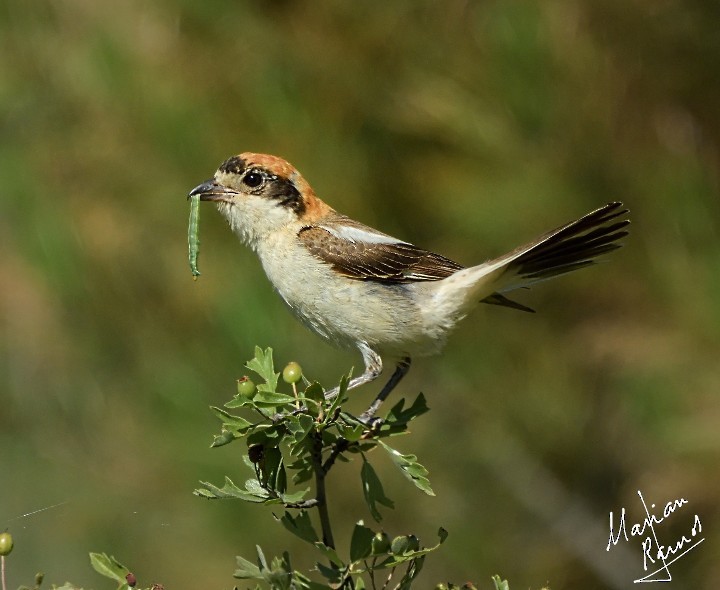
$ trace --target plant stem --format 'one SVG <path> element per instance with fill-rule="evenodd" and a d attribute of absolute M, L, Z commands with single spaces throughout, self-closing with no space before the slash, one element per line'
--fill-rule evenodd
<path fill-rule="evenodd" d="M 317 498 L 313 498 L 301 502 L 293 503 L 284 503 L 285 508 L 303 509 L 312 508 L 317 506 L 318 502 Z"/>
<path fill-rule="evenodd" d="M 348 449 L 349 445 L 349 441 L 343 438 L 339 438 L 335 443 L 333 448 L 328 458 L 325 462 L 322 467 L 324 473 L 327 474 L 330 469 L 335 462 L 338 456 L 343 452 Z"/>
<path fill-rule="evenodd" d="M 312 457 L 313 463 L 313 469 L 315 473 L 316 493 L 317 507 L 320 520 L 323 539 L 323 543 L 328 547 L 335 548 L 331 527 L 327 503 L 325 484 L 326 471 L 323 469 L 322 458 L 322 435 L 318 434 L 315 439 Z"/>
<path fill-rule="evenodd" d="M 323 469 L 326 475 L 333 465 L 340 454 L 347 450 L 351 445 L 350 441 L 344 438 L 338 438 L 333 447 L 327 459 L 323 465 Z M 364 432 L 360 439 L 361 441 L 371 439 L 374 437 L 375 433 L 372 429 Z"/>
<path fill-rule="evenodd" d="M 374 568 L 377 561 L 377 558 L 373 558 L 372 568 L 367 562 L 367 560 L 364 561 L 366 569 L 368 572 L 370 577 L 372 588 L 373 590 L 377 590 L 375 580 L 375 573 Z"/>

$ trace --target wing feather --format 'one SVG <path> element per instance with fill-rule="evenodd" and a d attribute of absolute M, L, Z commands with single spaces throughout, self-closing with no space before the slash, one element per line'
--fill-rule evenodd
<path fill-rule="evenodd" d="M 448 277 L 464 267 L 446 257 L 398 240 L 344 217 L 339 216 L 337 220 L 326 221 L 321 225 L 306 226 L 300 230 L 298 237 L 311 254 L 331 265 L 334 270 L 344 276 L 358 280 L 375 281 L 385 283 L 408 283 L 418 281 L 435 281 Z"/>

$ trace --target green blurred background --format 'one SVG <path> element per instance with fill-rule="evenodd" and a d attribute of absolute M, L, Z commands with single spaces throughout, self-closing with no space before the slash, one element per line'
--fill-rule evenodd
<path fill-rule="evenodd" d="M 361 360 L 357 354 L 335 351 L 297 324 L 274 295 L 251 252 L 240 245 L 211 206 L 201 209 L 201 279 L 193 283 L 186 260 L 187 192 L 232 154 L 248 150 L 279 154 L 295 164 L 323 198 L 345 214 L 467 264 L 478 263 L 611 200 L 623 200 L 632 211 L 632 235 L 608 263 L 520 294 L 536 315 L 485 306 L 466 321 L 441 357 L 417 362 L 399 393 L 425 392 L 432 410 L 397 447 L 417 454 L 430 473 L 437 498 L 419 495 L 381 456 L 375 462 L 400 510 L 387 511 L 383 524 L 392 535 L 414 531 L 429 545 L 439 524 L 451 531 L 449 541 L 427 561 L 422 587 L 444 580 L 483 582 L 499 572 L 516 588 L 630 588 L 642 572 L 642 551 L 636 538 L 606 553 L 609 511 L 627 507 L 632 523 L 644 517 L 636 490 L 659 505 L 682 496 L 691 502 L 658 531 L 668 543 L 687 533 L 697 512 L 708 540 L 671 567 L 675 588 L 715 588 L 720 574 L 720 188 L 720 5 L 713 0 L 551 0 L 547 2 L 376 2 L 129 0 L 125 2 L 3 0 L 0 10 L 0 527 L 11 527 L 17 546 L 8 564 L 11 588 L 43 570 L 51 581 L 103 586 L 88 566 L 87 551 L 107 551 L 133 567 L 142 585 L 161 580 L 168 588 L 231 588 L 235 554 L 251 556 L 257 542 L 273 555 L 289 547 L 299 567 L 311 567 L 305 548 L 289 539 L 267 510 L 238 503 L 208 503 L 190 495 L 199 479 L 219 482 L 226 472 L 240 481 L 246 477 L 235 448 L 208 449 L 217 424 L 206 408 L 227 400 L 255 344 L 274 347 L 278 363 L 299 360 L 307 374 L 328 384 Z M 335 517 L 371 520 L 361 501 L 357 463 L 339 466 L 330 483 Z M 354 393 L 353 407 L 363 408 L 374 392 L 369 388 Z M 21 514 L 60 503 L 65 504 L 25 518 Z"/>

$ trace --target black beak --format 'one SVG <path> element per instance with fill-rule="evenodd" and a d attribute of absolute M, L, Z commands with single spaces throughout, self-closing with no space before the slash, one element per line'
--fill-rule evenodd
<path fill-rule="evenodd" d="M 221 201 L 226 200 L 226 196 L 231 195 L 235 195 L 237 192 L 217 183 L 214 179 L 210 179 L 199 185 L 190 191 L 188 198 L 195 196 L 199 196 L 202 201 Z"/>

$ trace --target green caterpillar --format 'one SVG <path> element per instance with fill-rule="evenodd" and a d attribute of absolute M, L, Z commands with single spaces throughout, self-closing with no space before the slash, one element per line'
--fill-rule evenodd
<path fill-rule="evenodd" d="M 198 264 L 199 248 L 200 244 L 198 232 L 199 220 L 199 213 L 200 195 L 194 195 L 190 197 L 191 204 L 188 231 L 188 256 L 190 268 L 193 276 L 193 280 L 197 280 L 197 277 L 201 274 L 198 269 Z"/>

